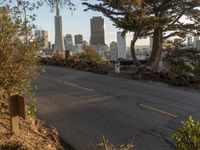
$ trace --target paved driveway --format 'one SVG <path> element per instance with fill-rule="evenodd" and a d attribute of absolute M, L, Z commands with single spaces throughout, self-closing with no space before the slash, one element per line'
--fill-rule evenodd
<path fill-rule="evenodd" d="M 38 80 L 35 85 L 38 99 L 37 104 L 40 117 L 56 127 L 58 129 L 60 136 L 77 150 L 93 150 L 97 149 L 95 145 L 99 143 L 103 135 L 114 145 L 125 144 L 134 139 L 136 145 L 135 150 L 166 150 L 175 149 L 171 141 L 171 134 L 176 128 L 180 126 L 180 122 L 185 119 L 188 115 L 192 115 L 195 119 L 200 120 L 200 93 L 192 91 L 188 91 L 181 89 L 177 89 L 163 84 L 153 83 L 149 83 L 96 74 L 63 68 L 57 67 L 45 67 L 46 71 Z"/>

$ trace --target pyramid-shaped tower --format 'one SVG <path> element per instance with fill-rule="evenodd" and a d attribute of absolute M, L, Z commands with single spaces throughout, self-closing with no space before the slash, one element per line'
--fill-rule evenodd
<path fill-rule="evenodd" d="M 60 14 L 59 7 L 59 0 L 57 0 L 56 3 L 56 9 L 55 24 L 55 44 L 54 51 L 61 53 L 64 53 L 65 50 L 64 45 L 63 33 L 62 26 L 62 18 Z"/>

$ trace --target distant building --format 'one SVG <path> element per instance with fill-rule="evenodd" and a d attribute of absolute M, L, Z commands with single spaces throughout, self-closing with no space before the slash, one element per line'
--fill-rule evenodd
<path fill-rule="evenodd" d="M 83 41 L 83 43 L 82 44 L 84 50 L 88 45 L 89 47 L 89 43 L 87 41 Z"/>
<path fill-rule="evenodd" d="M 106 45 L 92 45 L 92 49 L 93 47 L 97 52 L 104 60 L 108 59 L 107 56 L 108 50 L 108 46 Z"/>
<path fill-rule="evenodd" d="M 194 36 L 194 48 L 197 48 L 197 41 L 199 40 L 199 36 Z"/>
<path fill-rule="evenodd" d="M 35 32 L 35 36 L 40 39 L 40 45 L 43 50 L 46 49 L 44 50 L 48 49 L 48 31 L 44 30 L 36 30 Z"/>
<path fill-rule="evenodd" d="M 126 37 L 124 37 L 122 36 L 122 32 L 117 32 L 117 55 L 118 59 L 123 58 L 121 59 L 126 59 Z"/>
<path fill-rule="evenodd" d="M 58 0 L 56 2 L 55 0 L 56 10 L 56 16 L 54 17 L 55 25 L 55 44 L 54 49 L 55 53 L 59 53 L 58 52 L 64 56 L 62 57 L 65 57 L 64 54 L 65 49 L 63 35 L 62 22 L 62 18 L 60 14 L 60 6 L 59 6 L 60 4 Z"/>
<path fill-rule="evenodd" d="M 117 43 L 113 41 L 113 42 L 110 43 L 110 60 L 112 61 L 116 61 L 118 59 L 117 54 Z"/>
<path fill-rule="evenodd" d="M 69 51 L 73 50 L 73 39 L 71 34 L 66 34 L 66 36 L 64 38 L 65 50 Z"/>
<path fill-rule="evenodd" d="M 105 35 L 104 31 L 105 33 L 104 28 L 104 19 L 101 17 L 94 17 L 90 20 L 91 28 L 91 34 L 90 41 L 90 45 L 105 45 Z"/>
<path fill-rule="evenodd" d="M 83 52 L 83 45 L 81 44 L 76 44 L 73 49 L 73 52 L 71 53 L 79 53 Z"/>
<path fill-rule="evenodd" d="M 129 47 L 127 47 L 126 59 L 128 60 L 132 60 L 131 48 Z"/>
<path fill-rule="evenodd" d="M 142 46 L 137 45 L 135 46 L 136 52 L 135 50 L 136 54 L 136 57 L 140 60 L 149 59 L 150 57 L 151 50 L 148 45 L 140 45 Z M 132 60 L 132 57 L 131 58 Z"/>
<path fill-rule="evenodd" d="M 84 43 L 83 42 L 83 36 L 80 34 L 74 36 L 75 41 L 75 45 L 80 44 Z"/>

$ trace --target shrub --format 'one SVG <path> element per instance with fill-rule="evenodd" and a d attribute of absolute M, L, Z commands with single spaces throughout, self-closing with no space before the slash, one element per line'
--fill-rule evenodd
<path fill-rule="evenodd" d="M 177 150 L 200 150 L 200 122 L 193 120 L 191 116 L 183 123 L 183 124 L 181 128 L 176 131 L 173 135 L 172 138 L 177 148 Z"/>
<path fill-rule="evenodd" d="M 103 136 L 102 142 L 96 146 L 103 148 L 101 149 L 104 150 L 118 150 L 116 149 L 121 150 L 132 150 L 134 147 L 134 145 L 132 141 L 130 144 L 124 145 L 120 145 L 118 148 L 108 142 L 108 140 Z"/>
<path fill-rule="evenodd" d="M 10 95 L 15 94 L 19 94 L 24 95 L 29 92 L 30 88 L 31 82 L 36 76 L 38 72 L 37 64 L 38 60 L 37 53 L 39 49 L 39 45 L 38 40 L 33 38 L 32 27 L 29 23 L 28 19 L 23 19 L 21 12 L 7 6 L 5 7 L 0 7 L 0 64 L 0 94 L 4 93 L 5 94 Z"/>
<path fill-rule="evenodd" d="M 199 70 L 200 60 L 200 51 L 196 49 L 169 49 L 165 58 L 165 62 L 166 60 L 170 65 L 170 70 L 180 75 L 180 74 L 187 73 L 191 73 L 196 74 L 194 75 L 200 74 L 200 68 Z"/>
<path fill-rule="evenodd" d="M 103 61 L 101 57 L 92 47 L 89 46 L 85 48 L 83 52 L 74 54 L 72 57 L 72 59 L 74 59 L 80 61 L 86 61 L 91 62 L 102 63 Z"/>

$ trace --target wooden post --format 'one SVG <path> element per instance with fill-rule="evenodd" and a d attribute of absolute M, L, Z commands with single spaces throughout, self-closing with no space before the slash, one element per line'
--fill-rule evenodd
<path fill-rule="evenodd" d="M 25 101 L 23 97 L 18 95 L 15 95 L 11 97 L 10 100 L 9 106 L 10 114 L 10 123 L 11 133 L 18 134 L 19 134 L 19 117 L 23 117 L 21 118 L 25 119 Z"/>

